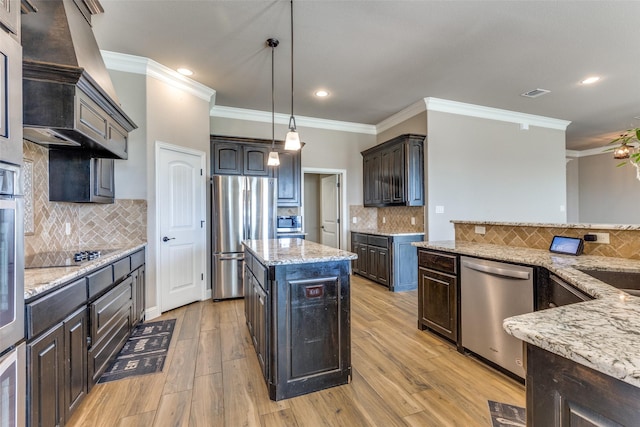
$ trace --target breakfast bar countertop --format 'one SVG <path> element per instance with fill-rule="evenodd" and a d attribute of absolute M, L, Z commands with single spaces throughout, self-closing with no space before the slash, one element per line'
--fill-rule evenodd
<path fill-rule="evenodd" d="M 389 237 L 398 236 L 424 236 L 424 231 L 404 231 L 400 230 L 392 231 L 382 230 L 374 228 L 361 228 L 363 229 L 352 228 L 349 232 L 355 233 L 370 234 Z"/>
<path fill-rule="evenodd" d="M 503 327 L 511 335 L 524 341 L 640 388 L 640 334 L 640 297 L 632 296 L 578 270 L 585 269 L 632 272 L 640 272 L 640 260 L 593 256 L 573 256 L 554 254 L 544 250 L 468 242 L 441 241 L 437 242 L 415 242 L 414 246 L 458 254 L 542 267 L 595 298 L 595 300 L 548 309 L 511 317 L 504 320 Z"/>
<path fill-rule="evenodd" d="M 320 262 L 340 261 L 357 259 L 357 255 L 354 253 L 309 241 L 302 239 L 288 239 L 253 240 L 246 240 L 241 243 L 266 266 L 272 266 L 290 264 L 302 264 Z"/>
<path fill-rule="evenodd" d="M 146 246 L 146 242 L 144 243 L 132 244 L 131 246 L 122 248 L 112 248 L 112 252 L 78 266 L 73 265 L 62 267 L 30 268 L 24 270 L 24 296 L 25 300 L 31 300 L 43 293 L 54 289 L 77 278 L 96 270 L 105 265 L 112 263 L 118 259 L 142 249 Z"/>

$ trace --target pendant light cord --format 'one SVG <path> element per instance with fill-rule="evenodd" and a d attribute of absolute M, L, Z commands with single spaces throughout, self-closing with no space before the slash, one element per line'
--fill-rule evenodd
<path fill-rule="evenodd" d="M 272 117 L 272 152 L 275 144 L 275 111 L 274 92 L 275 88 L 274 83 L 274 54 L 275 46 L 271 46 L 272 65 L 271 69 L 272 73 L 271 78 L 271 95 Z"/>
<path fill-rule="evenodd" d="M 290 0 L 290 5 L 291 14 L 290 12 L 291 28 L 291 116 L 289 126 L 291 130 L 296 130 L 296 127 L 294 115 L 294 40 L 293 17 L 293 0 Z"/>

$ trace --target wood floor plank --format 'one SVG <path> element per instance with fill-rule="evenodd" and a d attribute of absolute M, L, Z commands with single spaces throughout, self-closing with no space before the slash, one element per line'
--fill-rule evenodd
<path fill-rule="evenodd" d="M 206 375 L 219 372 L 222 372 L 222 368 L 221 335 L 221 331 L 218 329 L 213 329 L 211 330 L 201 330 L 198 342 L 198 349 L 195 370 L 195 376 Z"/>
<path fill-rule="evenodd" d="M 224 426 L 224 405 L 223 378 L 222 373 L 215 373 L 217 374 L 203 375 L 195 378 L 191 406 L 189 427 L 199 427 Z"/>
<path fill-rule="evenodd" d="M 217 305 L 213 301 L 210 300 L 203 302 L 203 307 L 200 326 L 200 331 L 206 331 L 215 329 L 219 327 L 220 321 L 220 314 L 218 309 L 216 309 Z"/>
<path fill-rule="evenodd" d="M 266 414 L 261 416 L 261 423 L 262 427 L 298 427 L 298 424 L 292 410 L 290 409 L 284 409 L 279 411 Z"/>
<path fill-rule="evenodd" d="M 244 308 L 244 304 L 243 300 L 227 300 L 223 301 L 213 302 L 217 306 L 219 313 L 219 320 L 220 324 L 233 323 L 240 323 L 244 324 L 245 321 L 243 313 L 240 317 L 237 312 L 243 312 Z M 237 306 L 241 306 L 238 308 Z"/>
<path fill-rule="evenodd" d="M 235 360 L 244 358 L 248 355 L 254 355 L 251 339 L 245 324 L 231 323 L 221 324 L 221 344 L 222 360 L 224 361 Z"/>
<path fill-rule="evenodd" d="M 157 412 L 154 420 L 153 427 L 187 427 L 189 424 L 192 390 L 187 390 L 175 393 L 165 394 L 161 398 Z"/>
<path fill-rule="evenodd" d="M 166 380 L 166 374 L 159 373 L 137 376 L 119 381 L 124 387 L 123 393 L 129 397 L 124 402 L 122 412 L 123 416 L 130 416 L 145 413 L 156 410 L 158 406 Z"/>
<path fill-rule="evenodd" d="M 200 326 L 201 320 L 203 304 L 188 305 L 184 315 L 183 320 L 178 340 L 194 339 L 198 337 L 201 325 Z"/>
<path fill-rule="evenodd" d="M 195 339 L 182 340 L 177 342 L 171 363 L 167 373 L 166 381 L 164 387 L 163 394 L 169 394 L 192 389 L 195 373 L 195 367 L 199 340 Z"/>
<path fill-rule="evenodd" d="M 119 427 L 133 427 L 152 426 L 156 413 L 155 411 L 152 411 L 139 414 L 121 418 L 119 424 L 116 425 Z"/>

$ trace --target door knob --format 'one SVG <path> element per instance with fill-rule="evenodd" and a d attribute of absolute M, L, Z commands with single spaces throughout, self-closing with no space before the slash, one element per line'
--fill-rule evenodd
<path fill-rule="evenodd" d="M 169 238 L 166 236 L 164 236 L 162 240 L 164 242 L 166 242 L 170 240 L 174 240 L 176 238 Z"/>

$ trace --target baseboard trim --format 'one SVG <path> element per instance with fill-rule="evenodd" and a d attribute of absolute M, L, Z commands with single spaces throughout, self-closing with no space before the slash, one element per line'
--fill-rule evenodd
<path fill-rule="evenodd" d="M 154 307 L 147 308 L 145 311 L 145 321 L 151 320 L 160 316 L 161 314 L 160 310 L 158 306 L 154 306 Z"/>

